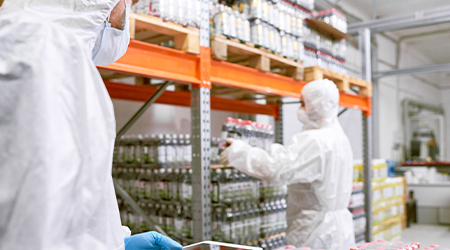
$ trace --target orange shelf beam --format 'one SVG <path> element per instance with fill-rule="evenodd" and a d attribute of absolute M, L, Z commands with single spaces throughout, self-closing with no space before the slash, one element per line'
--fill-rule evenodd
<path fill-rule="evenodd" d="M 196 85 L 201 85 L 200 78 L 201 71 L 200 62 L 201 64 L 200 55 L 195 55 L 169 48 L 134 40 L 131 40 L 127 53 L 115 63 L 108 66 L 100 66 L 99 68 L 123 73 L 131 75 L 148 77 L 188 83 Z M 308 82 L 295 80 L 291 78 L 268 72 L 264 72 L 251 68 L 231 63 L 221 61 L 211 60 L 210 77 L 213 84 L 252 90 L 264 94 L 268 94 L 289 97 L 299 98 L 302 88 Z M 371 115 L 371 98 L 353 94 L 341 92 L 340 99 L 340 105 L 344 107 L 361 110 L 367 116 Z M 147 100 L 148 94 L 144 97 L 135 97 L 143 101 Z M 127 96 L 132 99 L 136 98 L 125 93 L 120 96 Z M 235 107 L 235 112 L 239 112 L 239 107 Z M 139 95 L 139 92 L 132 95 Z"/>
<path fill-rule="evenodd" d="M 107 66 L 99 66 L 98 68 L 114 71 L 137 76 L 151 77 L 179 82 L 182 82 L 196 84 L 200 84 L 199 71 L 200 57 L 197 55 L 190 54 L 173 49 L 134 40 L 131 40 L 126 54 L 116 62 Z"/>
<path fill-rule="evenodd" d="M 277 105 L 264 105 L 249 101 L 245 101 L 211 96 L 211 109 L 221 111 L 251 114 L 260 114 L 273 116 L 277 121 L 278 117 L 278 109 Z M 157 88 L 153 87 L 126 84 L 107 81 L 104 81 L 106 87 L 112 99 L 117 99 L 143 102 L 147 101 L 157 90 Z M 156 101 L 156 103 L 187 107 L 191 107 L 191 96 L 189 92 L 177 91 L 165 91 Z"/>

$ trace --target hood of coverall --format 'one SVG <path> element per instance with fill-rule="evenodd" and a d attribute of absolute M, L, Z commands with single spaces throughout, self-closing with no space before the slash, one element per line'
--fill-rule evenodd
<path fill-rule="evenodd" d="M 299 119 L 304 125 L 303 130 L 316 129 L 324 128 L 333 125 L 337 120 L 339 101 L 339 91 L 334 83 L 326 78 L 322 80 L 318 80 L 308 83 L 302 90 L 302 97 L 305 104 L 305 109 L 301 108 L 299 110 Z"/>
<path fill-rule="evenodd" d="M 44 18 L 56 23 L 60 24 L 62 29 L 70 30 L 86 44 L 89 51 L 91 51 L 94 45 L 96 38 L 99 33 L 101 26 L 119 0 L 5 0 L 3 4 L 3 10 L 6 10 L 10 8 L 19 8 L 36 13 Z"/>

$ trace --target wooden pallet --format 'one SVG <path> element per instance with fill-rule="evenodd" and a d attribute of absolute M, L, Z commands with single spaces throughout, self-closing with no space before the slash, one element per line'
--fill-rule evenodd
<path fill-rule="evenodd" d="M 190 27 L 184 27 L 178 24 L 160 19 L 160 18 L 148 15 L 130 13 L 130 33 L 131 39 L 134 39 L 151 43 L 159 44 L 173 40 L 175 49 L 195 54 L 199 54 L 200 51 L 199 46 L 199 29 Z"/>
<path fill-rule="evenodd" d="M 243 65 L 263 71 L 268 72 L 272 71 L 299 80 L 303 80 L 303 64 L 292 59 L 285 58 L 280 55 L 273 54 L 272 52 L 261 48 L 255 48 L 251 43 L 242 43 L 236 39 L 228 39 L 224 36 L 218 35 L 211 35 L 211 54 L 213 59 L 222 60 Z"/>
<path fill-rule="evenodd" d="M 372 84 L 363 80 L 351 77 L 344 75 L 325 69 L 323 69 L 317 66 L 305 68 L 304 80 L 308 82 L 321 79 L 328 79 L 334 82 L 337 86 L 339 90 L 349 92 L 351 87 L 359 87 L 359 94 L 364 96 L 371 97 L 372 95 Z"/>

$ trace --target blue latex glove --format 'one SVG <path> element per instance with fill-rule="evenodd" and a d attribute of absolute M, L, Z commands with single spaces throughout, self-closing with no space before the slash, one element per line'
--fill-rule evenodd
<path fill-rule="evenodd" d="M 125 244 L 125 250 L 180 250 L 183 248 L 181 244 L 157 232 L 152 231 L 152 232 L 143 233 L 124 238 Z"/>

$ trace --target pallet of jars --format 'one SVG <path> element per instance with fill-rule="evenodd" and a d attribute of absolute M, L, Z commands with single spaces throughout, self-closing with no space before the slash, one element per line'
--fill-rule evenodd
<path fill-rule="evenodd" d="M 229 39 L 222 35 L 211 35 L 211 50 L 212 58 L 218 60 L 230 62 L 257 69 L 266 72 L 272 72 L 291 77 L 297 80 L 303 79 L 303 66 L 302 62 L 278 54 L 262 47 L 258 47 L 247 46 L 249 45 L 233 39 Z"/>
<path fill-rule="evenodd" d="M 129 18 L 130 24 L 130 37 L 137 40 L 172 48 L 186 52 L 195 54 L 199 54 L 199 31 L 198 27 L 201 0 L 177 0 L 173 1 L 159 0 L 141 0 L 133 8 Z"/>
<path fill-rule="evenodd" d="M 318 66 L 314 66 L 305 68 L 304 75 L 304 80 L 308 82 L 321 79 L 328 79 L 334 82 L 340 91 L 348 92 L 356 87 L 358 93 L 363 96 L 372 97 L 372 83 L 359 79 L 347 76 L 328 69 L 322 68 Z"/>

